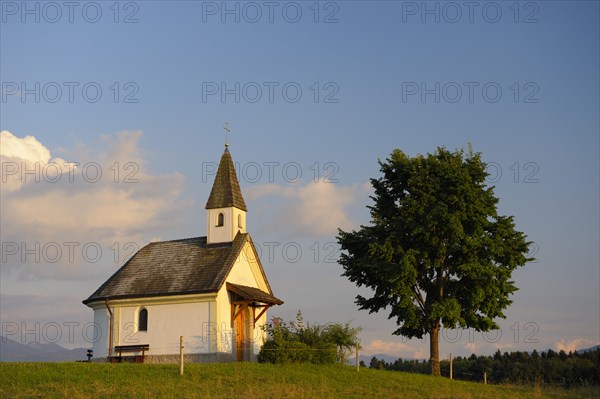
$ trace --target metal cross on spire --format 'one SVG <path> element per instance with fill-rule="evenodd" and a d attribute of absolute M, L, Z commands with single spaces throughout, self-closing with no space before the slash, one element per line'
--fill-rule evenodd
<path fill-rule="evenodd" d="M 225 124 L 223 128 L 226 132 L 226 141 L 225 146 L 228 147 L 229 145 L 228 141 L 228 137 L 230 132 L 230 128 L 229 127 L 228 122 L 225 122 Z"/>

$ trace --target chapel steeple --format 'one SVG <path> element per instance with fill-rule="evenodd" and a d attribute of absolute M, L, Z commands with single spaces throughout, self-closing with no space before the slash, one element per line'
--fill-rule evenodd
<path fill-rule="evenodd" d="M 220 161 L 213 185 L 205 208 L 207 212 L 207 243 L 229 242 L 233 240 L 238 232 L 246 233 L 246 216 L 247 208 L 241 192 L 234 165 L 229 149 L 229 145 L 226 141 L 225 149 Z M 226 125 L 226 132 L 230 131 Z"/>
<path fill-rule="evenodd" d="M 237 177 L 235 167 L 228 147 L 226 147 L 220 161 L 219 165 L 210 195 L 206 205 L 204 209 L 211 209 L 231 207 L 235 207 L 246 212 L 247 208 L 243 198 Z"/>

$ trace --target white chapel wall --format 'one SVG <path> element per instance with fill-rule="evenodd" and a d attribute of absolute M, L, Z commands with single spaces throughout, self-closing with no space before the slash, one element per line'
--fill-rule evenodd
<path fill-rule="evenodd" d="M 202 354 L 215 353 L 217 349 L 216 316 L 217 307 L 215 301 L 177 303 L 174 297 L 174 303 L 162 304 L 147 303 L 143 305 L 122 305 L 111 303 L 114 317 L 113 346 L 124 345 L 149 344 L 151 349 L 145 354 L 152 355 L 179 354 L 179 337 L 184 336 L 185 353 L 201 353 Z M 95 328 L 102 333 L 95 341 L 93 346 L 95 358 L 108 356 L 108 340 L 109 318 L 107 308 L 97 308 L 94 312 L 94 321 L 99 328 Z M 139 311 L 143 306 L 148 312 L 148 326 L 147 331 L 139 331 L 138 317 Z"/>
<path fill-rule="evenodd" d="M 109 318 L 109 314 L 106 308 L 99 308 L 94 310 L 94 325 L 93 348 L 93 357 L 104 357 L 108 356 L 108 340 Z"/>
<path fill-rule="evenodd" d="M 258 288 L 268 293 L 268 289 L 260 271 L 253 251 L 249 243 L 246 243 L 227 278 L 226 282 Z M 233 327 L 231 324 L 231 304 L 225 283 L 217 295 L 218 317 L 218 323 L 222 337 L 220 351 L 234 353 L 235 347 L 235 336 Z M 266 336 L 261 327 L 268 321 L 266 312 L 257 322 L 254 328 L 250 327 L 250 331 L 248 331 L 252 337 L 253 353 L 254 357 L 258 352 L 263 343 Z M 253 321 L 249 318 L 250 323 Z M 257 314 L 261 311 L 257 310 Z"/>

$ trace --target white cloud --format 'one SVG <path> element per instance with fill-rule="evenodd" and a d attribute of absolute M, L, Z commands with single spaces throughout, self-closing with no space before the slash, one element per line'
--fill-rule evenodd
<path fill-rule="evenodd" d="M 0 156 L 19 158 L 24 160 L 28 160 L 33 162 L 38 161 L 46 163 L 51 159 L 50 151 L 44 146 L 33 136 L 27 136 L 23 138 L 19 138 L 7 131 L 0 131 L 0 140 L 1 144 L 0 149 Z"/>
<path fill-rule="evenodd" d="M 33 136 L 27 136 L 23 138 L 16 137 L 10 131 L 0 131 L 0 152 L 1 170 L 2 174 L 1 179 L 2 184 L 0 192 L 9 192 L 18 190 L 28 181 L 42 180 L 43 176 L 48 180 L 53 180 L 57 174 L 57 170 L 63 171 L 67 176 L 74 166 L 60 158 L 52 158 L 50 150 L 41 143 Z M 53 165 L 48 166 L 51 162 Z"/>
<path fill-rule="evenodd" d="M 270 184 L 251 187 L 245 189 L 245 195 L 250 201 L 276 199 L 276 204 L 269 204 L 264 215 L 259 216 L 259 219 L 266 219 L 267 227 L 272 231 L 284 231 L 289 234 L 329 235 L 336 234 L 338 228 L 346 230 L 357 227 L 357 223 L 353 221 L 349 215 L 348 208 L 355 203 L 364 201 L 370 192 L 370 187 L 369 183 L 346 186 L 321 181 L 310 183 L 306 185 L 297 185 L 283 186 L 275 184 Z"/>
<path fill-rule="evenodd" d="M 555 343 L 555 349 L 558 351 L 563 350 L 568 353 L 577 350 L 585 349 L 599 344 L 599 341 L 595 341 L 591 339 L 582 338 L 578 338 L 568 341 L 564 340 L 560 340 Z"/>
<path fill-rule="evenodd" d="M 1 192 L 2 248 L 2 272 L 20 275 L 32 279 L 79 279 L 107 273 L 100 268 L 108 263 L 111 268 L 121 265 L 125 254 L 130 255 L 131 243 L 138 247 L 147 243 L 150 238 L 162 233 L 165 225 L 172 225 L 187 204 L 179 198 L 185 178 L 178 172 L 159 175 L 150 173 L 145 167 L 146 161 L 138 145 L 142 132 L 123 131 L 110 136 L 102 136 L 99 145 L 89 146 L 81 144 L 75 149 L 63 149 L 72 162 L 52 157 L 51 151 L 33 136 L 21 138 L 3 130 L 1 152 L 3 188 Z M 102 262 L 93 262 L 80 251 L 87 244 L 98 245 L 103 251 Z M 73 260 L 69 258 L 69 241 L 78 243 Z M 35 254 L 23 256 L 25 249 L 40 247 Z M 13 247 L 6 251 L 6 243 L 17 243 L 18 251 Z M 55 262 L 57 245 L 62 253 Z M 30 173 L 23 173 L 24 167 Z M 117 247 L 121 250 L 117 257 Z"/>
<path fill-rule="evenodd" d="M 464 348 L 471 353 L 476 353 L 479 347 L 476 343 L 472 342 L 469 342 L 464 345 Z"/>

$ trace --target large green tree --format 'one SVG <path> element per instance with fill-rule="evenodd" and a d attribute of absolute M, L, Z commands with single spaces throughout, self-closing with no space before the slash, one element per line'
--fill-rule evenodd
<path fill-rule="evenodd" d="M 482 161 L 480 153 L 458 150 L 452 152 L 440 147 L 435 153 L 410 157 L 396 149 L 385 162 L 379 162 L 382 177 L 371 180 L 374 190 L 374 205 L 368 207 L 371 213 L 371 225 L 361 227 L 358 231 L 346 232 L 340 230 L 337 238 L 342 250 L 339 262 L 344 268 L 343 275 L 359 286 L 365 286 L 374 290 L 371 298 L 358 295 L 355 301 L 360 308 L 374 312 L 390 308 L 389 318 L 396 318 L 398 328 L 393 334 L 417 339 L 429 334 L 432 375 L 440 375 L 439 356 L 439 328 L 473 328 L 479 332 L 499 328 L 493 319 L 506 316 L 502 313 L 511 302 L 509 296 L 517 289 L 511 277 L 513 270 L 534 259 L 527 257 L 529 243 L 524 234 L 516 230 L 512 216 L 502 216 L 497 213 L 498 201 L 492 187 L 486 187 L 486 164 Z"/>

